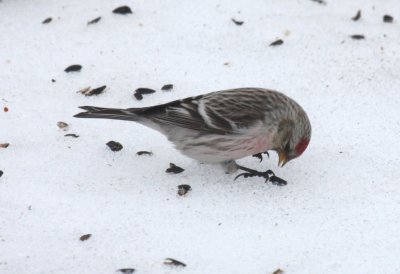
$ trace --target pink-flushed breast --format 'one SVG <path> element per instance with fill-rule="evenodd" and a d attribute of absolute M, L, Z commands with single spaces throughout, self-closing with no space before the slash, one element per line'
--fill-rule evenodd
<path fill-rule="evenodd" d="M 264 136 L 266 137 L 254 137 L 250 139 L 245 139 L 243 142 L 244 146 L 246 147 L 246 151 L 247 151 L 249 155 L 252 154 L 254 154 L 264 152 L 271 149 L 271 142 L 270 142 L 268 137 Z"/>

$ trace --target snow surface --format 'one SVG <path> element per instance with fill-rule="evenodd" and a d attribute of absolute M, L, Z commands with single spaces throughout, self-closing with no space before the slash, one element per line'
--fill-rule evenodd
<path fill-rule="evenodd" d="M 0 148 L 0 169 L 5 173 L 0 179 L 0 273 L 115 273 L 116 269 L 132 267 L 139 273 L 271 273 L 279 268 L 289 273 L 400 273 L 400 192 L 399 188 L 400 78 L 400 2 L 396 0 L 329 0 L 326 6 L 309 0 L 258 0 L 126 1 L 86 0 L 31 1 L 1 0 L 0 5 L 0 143 L 10 142 L 8 149 Z M 304 155 L 279 169 L 275 152 L 260 164 L 256 158 L 248 157 L 239 163 L 260 170 L 271 168 L 289 183 L 284 188 L 265 183 L 259 178 L 233 180 L 235 175 L 225 175 L 219 166 L 203 165 L 183 156 L 160 134 L 135 123 L 105 120 L 74 119 L 79 104 L 113 107 L 142 107 L 216 90 L 247 86 L 272 88 L 283 92 L 298 101 L 308 113 L 313 127 L 312 141 Z M 87 98 L 76 91 L 87 86 L 94 88 L 107 84 L 106 93 Z M 157 92 L 138 101 L 131 95 L 137 87 L 155 88 Z M 169 256 L 188 264 L 184 269 L 164 265 L 162 261 Z M 112 15 L 112 9 L 127 4 L 133 9 L 133 15 Z M 186 170 L 176 176 L 164 173 L 171 161 Z M 193 190 L 184 198 L 176 195 L 178 184 L 190 184 Z M 119 152 L 111 152 L 104 144 L 111 140 L 119 141 L 125 148 Z M 84 67 L 80 73 L 65 73 L 64 69 L 71 64 L 80 64 Z M 56 127 L 58 120 L 71 124 L 67 132 Z M 162 92 L 159 87 L 171 83 L 175 86 L 173 92 Z M 382 23 L 384 13 L 394 16 L 393 24 Z M 136 156 L 138 150 L 151 150 L 154 156 Z M 279 38 L 285 40 L 283 45 L 274 48 L 268 45 Z M 364 34 L 366 40 L 354 40 L 348 37 L 353 34 Z M 362 18 L 356 22 L 350 19 L 361 8 Z M 85 23 L 101 15 L 101 21 L 90 26 Z M 91 233 L 91 238 L 83 242 L 78 237 Z M 241 26 L 235 25 L 230 18 L 246 22 Z M 77 133 L 79 138 L 63 137 L 67 133 Z M 48 25 L 40 23 L 48 17 L 54 18 Z"/>

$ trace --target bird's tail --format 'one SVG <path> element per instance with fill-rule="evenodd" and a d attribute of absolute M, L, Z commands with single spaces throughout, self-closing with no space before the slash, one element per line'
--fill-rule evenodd
<path fill-rule="evenodd" d="M 132 108 L 130 109 L 122 109 L 106 108 L 90 106 L 80 106 L 79 108 L 86 110 L 87 111 L 79 113 L 75 115 L 74 116 L 74 117 L 81 118 L 94 118 L 113 119 L 120 120 L 137 121 L 139 117 L 137 117 L 139 116 L 135 113 L 137 109 Z"/>

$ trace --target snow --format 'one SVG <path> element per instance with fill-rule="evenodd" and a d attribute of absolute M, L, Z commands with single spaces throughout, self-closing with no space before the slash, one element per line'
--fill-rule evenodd
<path fill-rule="evenodd" d="M 395 0 L 330 0 L 325 6 L 309 0 L 283 1 L 273 0 L 163 1 L 155 0 L 119 1 L 37 0 L 25 1 L 1 0 L 0 5 L 0 143 L 10 142 L 9 148 L 0 148 L 0 168 L 4 173 L 0 180 L 0 273 L 112 273 L 121 268 L 135 268 L 137 273 L 270 273 L 279 268 L 289 273 L 400 273 L 400 193 L 399 189 L 400 77 L 399 1 Z M 239 161 L 243 165 L 261 170 L 271 168 L 289 183 L 284 188 L 265 183 L 259 178 L 233 180 L 235 175 L 225 175 L 219 166 L 203 165 L 182 155 L 159 133 L 134 123 L 120 121 L 77 119 L 72 117 L 81 105 L 113 107 L 143 107 L 216 90 L 246 86 L 263 87 L 281 91 L 298 101 L 308 113 L 313 127 L 312 141 L 304 155 L 279 169 L 275 153 L 261 163 L 252 156 Z M 86 97 L 75 92 L 87 86 L 94 88 L 107 84 L 106 92 L 98 96 Z M 131 96 L 137 87 L 153 88 L 158 91 L 138 101 Z M 134 14 L 124 16 L 112 14 L 112 9 L 129 4 Z M 191 184 L 192 190 L 185 198 L 176 195 L 179 184 Z M 111 152 L 105 144 L 111 140 L 119 141 L 125 147 L 119 152 Z M 165 174 L 170 162 L 186 169 L 182 174 Z M 185 262 L 185 268 L 164 265 L 163 260 L 169 257 Z M 66 74 L 63 69 L 72 64 L 82 64 L 82 72 Z M 70 124 L 68 132 L 57 128 L 58 120 Z M 393 24 L 382 23 L 384 13 L 394 16 Z M 161 85 L 174 83 L 174 91 L 162 92 Z M 139 150 L 151 150 L 154 156 L 136 156 Z M 277 39 L 284 39 L 284 44 L 275 48 L 268 45 Z M 356 22 L 350 20 L 360 8 L 363 16 Z M 351 40 L 351 34 L 364 34 L 365 40 Z M 100 22 L 88 26 L 87 22 L 102 15 Z M 235 25 L 230 18 L 245 21 L 242 26 Z M 92 233 L 91 238 L 83 242 L 78 237 Z M 79 134 L 79 138 L 63 137 L 67 133 Z M 48 17 L 54 18 L 48 25 L 40 23 Z"/>

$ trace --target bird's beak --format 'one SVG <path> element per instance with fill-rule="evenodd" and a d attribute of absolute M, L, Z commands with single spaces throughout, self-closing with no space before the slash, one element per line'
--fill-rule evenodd
<path fill-rule="evenodd" d="M 278 150 L 279 159 L 278 166 L 283 167 L 287 162 L 287 157 L 285 152 L 281 150 L 279 152 Z"/>

